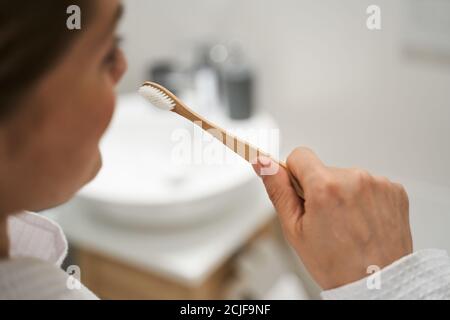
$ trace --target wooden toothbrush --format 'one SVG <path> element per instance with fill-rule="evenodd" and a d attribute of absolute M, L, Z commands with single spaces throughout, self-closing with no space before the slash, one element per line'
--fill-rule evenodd
<path fill-rule="evenodd" d="M 262 156 L 272 159 L 274 163 L 286 169 L 289 175 L 291 183 L 299 197 L 304 200 L 304 192 L 297 180 L 291 173 L 285 162 L 275 160 L 268 154 L 233 135 L 193 111 L 188 107 L 176 96 L 167 89 L 157 83 L 149 82 L 145 82 L 139 90 L 140 94 L 155 106 L 163 110 L 174 112 L 197 125 L 211 134 L 223 144 L 237 154 L 250 163 L 255 165 L 257 157 Z"/>

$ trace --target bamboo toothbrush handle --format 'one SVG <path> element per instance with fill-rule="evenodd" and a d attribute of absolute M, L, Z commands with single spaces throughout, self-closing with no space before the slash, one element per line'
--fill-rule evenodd
<path fill-rule="evenodd" d="M 285 163 L 275 160 L 268 154 L 246 142 L 230 134 L 225 130 L 221 128 L 192 111 L 186 106 L 177 104 L 173 111 L 207 131 L 231 150 L 240 156 L 248 162 L 253 163 L 260 156 L 264 156 L 269 158 L 285 169 L 288 173 L 291 183 L 299 197 L 305 201 L 304 192 L 298 181 L 292 174 Z"/>

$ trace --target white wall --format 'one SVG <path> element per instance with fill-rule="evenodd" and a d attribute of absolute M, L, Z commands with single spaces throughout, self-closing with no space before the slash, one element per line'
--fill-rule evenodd
<path fill-rule="evenodd" d="M 325 161 L 332 165 L 366 167 L 378 173 L 419 179 L 450 186 L 450 72 L 449 60 L 437 64 L 406 59 L 402 53 L 403 40 L 411 27 L 406 19 L 410 0 L 278 0 L 126 0 L 126 15 L 121 27 L 125 40 L 124 48 L 129 60 L 129 70 L 120 87 L 121 92 L 134 91 L 145 77 L 145 71 L 150 62 L 167 56 L 187 60 L 195 43 L 205 39 L 214 39 L 221 41 L 239 40 L 253 63 L 259 75 L 259 107 L 271 111 L 279 121 L 284 138 L 283 147 L 286 152 L 297 145 L 307 145 L 316 150 Z M 378 4 L 382 11 L 382 31 L 370 31 L 365 27 L 366 9 L 369 4 Z"/>

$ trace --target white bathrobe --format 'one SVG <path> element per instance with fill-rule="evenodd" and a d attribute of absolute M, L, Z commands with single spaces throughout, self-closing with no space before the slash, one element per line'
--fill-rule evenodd
<path fill-rule="evenodd" d="M 10 259 L 0 260 L 0 299 L 99 299 L 79 282 L 76 275 L 72 275 L 64 271 L 60 267 L 67 254 L 67 241 L 60 227 L 54 222 L 42 216 L 31 213 L 23 213 L 9 217 L 8 222 L 8 231 L 10 242 Z"/>
<path fill-rule="evenodd" d="M 98 299 L 95 295 L 81 284 L 75 285 L 77 279 L 59 268 L 67 253 L 67 241 L 60 227 L 54 222 L 42 216 L 31 213 L 24 213 L 9 217 L 8 230 L 10 240 L 10 259 L 0 260 L 0 299 Z M 369 277 L 336 289 L 325 291 L 321 294 L 324 299 L 450 299 L 450 259 L 445 251 L 437 250 L 423 250 L 402 258 L 375 274 Z"/>

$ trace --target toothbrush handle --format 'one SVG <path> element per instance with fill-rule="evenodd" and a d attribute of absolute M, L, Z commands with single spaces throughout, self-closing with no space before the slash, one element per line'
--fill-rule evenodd
<path fill-rule="evenodd" d="M 224 145 L 250 163 L 254 164 L 256 159 L 260 156 L 264 156 L 270 158 L 279 165 L 285 169 L 288 173 L 291 183 L 297 194 L 301 199 L 305 200 L 303 188 L 300 185 L 296 178 L 294 177 L 285 163 L 274 159 L 268 154 L 253 146 L 249 143 L 240 139 L 235 136 L 230 134 L 225 130 L 192 111 L 186 106 L 178 104 L 174 111 L 183 117 L 189 120 L 212 135 Z"/>
<path fill-rule="evenodd" d="M 210 133 L 215 132 L 219 134 L 213 134 L 214 137 L 224 144 L 224 145 L 250 163 L 254 164 L 256 160 L 259 156 L 263 156 L 267 157 L 271 159 L 286 170 L 289 176 L 291 183 L 297 194 L 302 200 L 305 200 L 303 188 L 302 188 L 297 180 L 290 171 L 286 164 L 273 158 L 273 157 L 259 149 L 253 146 L 249 143 L 238 138 L 230 134 L 226 131 L 217 127 L 213 127 L 214 130 L 212 131 L 208 129 Z"/>

